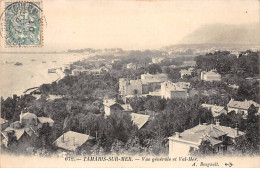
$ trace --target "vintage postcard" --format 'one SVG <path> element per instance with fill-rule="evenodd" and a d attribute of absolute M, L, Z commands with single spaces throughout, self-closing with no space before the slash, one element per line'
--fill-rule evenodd
<path fill-rule="evenodd" d="M 260 167 L 259 117 L 260 113 L 259 83 L 260 35 L 260 0 L 76 0 L 0 0 L 0 56 L 1 136 L 0 167 L 31 168 L 47 167 L 116 168 L 181 168 L 256 168 Z"/>

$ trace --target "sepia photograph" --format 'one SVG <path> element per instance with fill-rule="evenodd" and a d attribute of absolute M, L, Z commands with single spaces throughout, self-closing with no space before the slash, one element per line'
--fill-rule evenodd
<path fill-rule="evenodd" d="M 76 0 L 0 0 L 0 94 L 1 98 L 0 117 L 1 128 L 0 167 L 5 168 L 260 168 L 259 118 L 260 112 L 259 74 L 260 60 L 260 0 Z"/>

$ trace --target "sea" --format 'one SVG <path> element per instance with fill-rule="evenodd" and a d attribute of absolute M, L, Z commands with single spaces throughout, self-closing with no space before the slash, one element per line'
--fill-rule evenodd
<path fill-rule="evenodd" d="M 68 64 L 80 60 L 88 58 L 91 55 L 87 54 L 78 54 L 66 53 L 30 54 L 3 53 L 0 53 L 0 96 L 4 98 L 11 97 L 15 94 L 18 95 L 22 95 L 25 90 L 29 88 L 36 87 L 46 83 L 51 83 L 59 78 L 65 76 L 61 74 L 56 73 L 48 73 L 48 69 L 56 68 L 60 68 L 64 64 Z M 18 63 L 22 65 L 14 65 Z"/>

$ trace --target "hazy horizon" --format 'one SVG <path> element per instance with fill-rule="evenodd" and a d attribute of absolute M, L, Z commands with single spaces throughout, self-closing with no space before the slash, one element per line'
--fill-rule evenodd
<path fill-rule="evenodd" d="M 186 0 L 182 1 L 178 0 L 168 1 L 170 0 L 140 1 L 136 1 L 132 0 L 128 1 L 120 0 L 105 1 L 61 0 L 54 1 L 46 0 L 43 6 L 43 11 L 46 21 L 43 28 L 44 46 L 40 48 L 11 48 L 0 47 L 0 51 L 4 52 L 13 51 L 23 52 L 30 51 L 40 52 L 47 51 L 64 51 L 71 49 L 94 48 L 92 49 L 119 48 L 127 50 L 157 49 L 162 47 L 181 43 L 185 38 L 203 27 L 216 24 L 221 25 L 245 26 L 247 30 L 253 25 L 259 24 L 259 8 L 260 4 L 258 0 L 248 0 L 244 1 L 238 0 L 212 0 L 204 1 Z"/>

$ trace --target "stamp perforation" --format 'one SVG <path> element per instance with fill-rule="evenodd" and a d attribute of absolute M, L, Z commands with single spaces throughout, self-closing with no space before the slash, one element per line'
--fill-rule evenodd
<path fill-rule="evenodd" d="M 5 21 L 6 14 L 5 9 L 6 11 L 6 7 L 5 5 L 4 10 L 1 15 L 3 17 L 0 20 L 3 21 L 4 24 L 1 23 L 1 27 L 5 27 L 1 29 L 2 34 L 1 35 L 4 39 L 5 40 L 4 43 L 5 48 L 30 48 L 34 47 L 38 48 L 43 47 L 44 43 L 44 36 L 43 31 L 44 23 L 43 6 L 43 1 L 41 0 L 5 0 L 4 3 L 4 4 L 9 3 L 32 3 L 39 2 L 39 5 L 33 4 L 35 6 L 39 8 L 37 8 L 40 12 L 39 29 L 39 35 L 40 43 L 38 44 L 20 45 L 22 44 L 16 45 L 8 45 L 6 42 L 7 35 L 6 34 L 6 25 Z"/>

